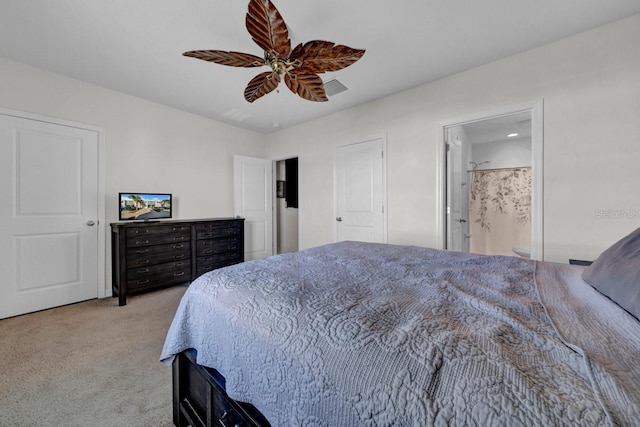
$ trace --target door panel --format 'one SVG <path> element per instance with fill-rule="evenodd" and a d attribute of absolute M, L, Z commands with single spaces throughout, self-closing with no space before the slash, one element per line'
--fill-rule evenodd
<path fill-rule="evenodd" d="M 268 257 L 273 254 L 272 246 L 273 190 L 272 161 L 264 159 L 235 155 L 234 160 L 234 203 L 235 215 L 245 218 L 245 260 L 250 260 Z"/>
<path fill-rule="evenodd" d="M 462 213 L 461 193 L 462 155 L 461 145 L 459 141 L 451 137 L 451 132 L 449 129 L 449 139 L 447 155 L 448 192 L 447 213 L 448 234 L 447 243 L 447 249 L 458 251 L 463 251 L 464 230 L 461 221 L 464 220 Z"/>
<path fill-rule="evenodd" d="M 0 209 L 0 258 L 6 275 L 0 287 L 0 318 L 21 314 L 98 297 L 98 294 L 98 136 L 96 131 L 0 114 L 0 196 L 3 200 Z"/>
<path fill-rule="evenodd" d="M 447 152 L 446 162 L 447 178 L 447 217 L 447 236 L 446 249 L 465 252 L 469 252 L 469 192 L 467 168 L 470 149 L 466 134 L 461 126 L 446 128 Z"/>
<path fill-rule="evenodd" d="M 38 234 L 15 237 L 16 249 L 17 272 L 16 288 L 18 293 L 29 290 L 42 289 L 49 287 L 58 287 L 65 284 L 78 283 L 81 277 L 81 254 L 77 252 L 82 248 L 80 233 L 56 233 L 54 234 Z M 45 270 L 47 275 L 41 274 Z"/>
<path fill-rule="evenodd" d="M 384 203 L 386 199 L 384 177 L 383 139 L 373 140 L 337 148 L 335 160 L 336 198 L 336 241 L 350 240 L 386 243 L 385 227 L 386 215 L 384 211 Z"/>
<path fill-rule="evenodd" d="M 261 221 L 253 220 L 249 222 L 245 222 L 245 247 L 249 246 L 250 249 L 245 252 L 253 254 L 248 258 L 246 253 L 245 255 L 245 259 L 255 259 L 271 255 L 267 250 L 267 238 L 266 221 Z M 263 253 L 265 255 L 258 255 Z"/>

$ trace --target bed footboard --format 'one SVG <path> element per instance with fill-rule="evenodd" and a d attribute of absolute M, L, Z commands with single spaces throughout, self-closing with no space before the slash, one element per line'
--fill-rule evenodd
<path fill-rule="evenodd" d="M 225 390 L 225 380 L 217 371 L 197 364 L 194 350 L 186 350 L 175 357 L 172 368 L 173 374 L 173 421 L 175 426 L 179 427 L 194 426 L 192 427 L 234 426 L 265 427 L 270 425 L 258 410 L 250 404 L 236 401 L 228 397 Z"/>

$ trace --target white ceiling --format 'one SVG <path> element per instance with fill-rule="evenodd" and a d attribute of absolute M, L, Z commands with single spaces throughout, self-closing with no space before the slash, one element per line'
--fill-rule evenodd
<path fill-rule="evenodd" d="M 74 78 L 258 132 L 269 133 L 422 84 L 550 42 L 640 12 L 640 0 L 313 0 L 273 0 L 288 25 L 293 44 L 321 39 L 367 50 L 364 57 L 349 68 L 322 76 L 325 81 L 336 78 L 348 87 L 347 91 L 334 95 L 327 103 L 315 103 L 298 98 L 282 84 L 279 93 L 271 93 L 251 104 L 244 101 L 243 92 L 249 80 L 263 69 L 233 68 L 181 56 L 184 51 L 202 49 L 231 50 L 263 55 L 247 33 L 244 23 L 248 0 L 0 0 L 0 56 L 59 73 Z M 236 116 L 250 116 L 242 121 L 236 120 Z"/>
<path fill-rule="evenodd" d="M 475 144 L 518 140 L 524 138 L 531 138 L 532 130 L 531 112 L 525 112 L 476 121 L 461 125 L 465 132 L 470 143 Z M 518 134 L 513 137 L 506 136 L 513 133 Z"/>

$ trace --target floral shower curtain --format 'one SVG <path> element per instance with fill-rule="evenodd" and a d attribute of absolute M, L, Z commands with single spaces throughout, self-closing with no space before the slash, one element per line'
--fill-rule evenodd
<path fill-rule="evenodd" d="M 513 247 L 530 248 L 531 228 L 531 167 L 526 167 L 503 169 L 481 170 L 473 171 L 472 184 L 470 198 L 470 252 L 494 255 L 509 255 L 516 256 L 512 250 Z"/>

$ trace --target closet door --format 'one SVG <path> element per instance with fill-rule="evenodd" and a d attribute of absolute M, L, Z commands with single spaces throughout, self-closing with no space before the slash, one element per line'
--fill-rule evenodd
<path fill-rule="evenodd" d="M 381 138 L 341 147 L 336 148 L 334 170 L 335 175 L 336 241 L 349 240 L 371 242 L 386 243 L 386 214 L 385 209 L 386 191 L 384 155 L 384 140 Z"/>
<path fill-rule="evenodd" d="M 245 261 L 267 257 L 273 254 L 272 244 L 273 240 L 273 212 L 272 214 L 274 181 L 273 174 L 273 164 L 271 160 L 235 155 L 234 160 L 234 207 L 235 215 L 245 219 Z"/>
<path fill-rule="evenodd" d="M 96 131 L 22 117 L 0 114 L 0 220 L 0 260 L 4 277 L 0 283 L 0 318 L 8 317 L 98 297 L 99 278 L 98 245 L 98 173 L 99 137 Z"/>

